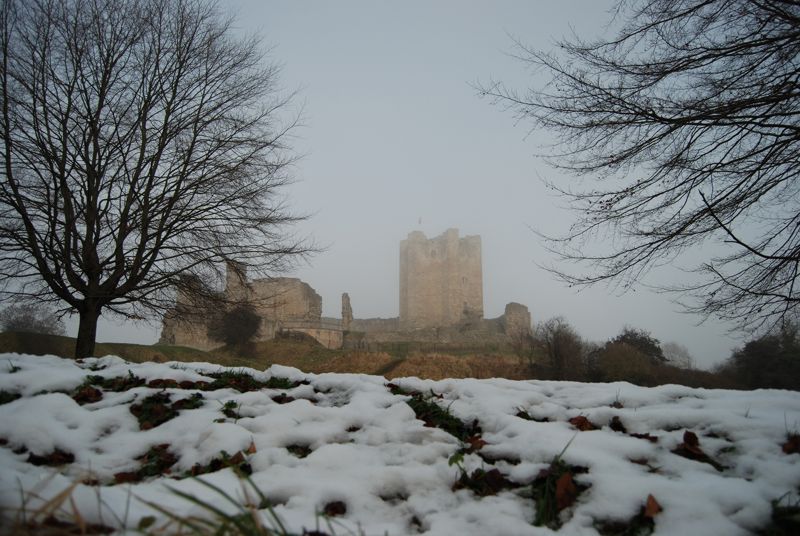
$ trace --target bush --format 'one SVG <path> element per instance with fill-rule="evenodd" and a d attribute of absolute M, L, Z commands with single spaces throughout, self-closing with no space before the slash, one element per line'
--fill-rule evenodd
<path fill-rule="evenodd" d="M 248 343 L 258 331 L 261 324 L 261 317 L 257 314 L 252 306 L 248 304 L 241 304 L 219 315 L 211 320 L 208 330 L 208 334 L 212 339 L 226 343 L 228 345 L 242 345 Z"/>
<path fill-rule="evenodd" d="M 649 386 L 657 384 L 657 365 L 651 357 L 632 345 L 624 342 L 610 342 L 596 354 L 593 369 L 595 379 L 608 382 L 619 381 L 626 381 L 640 385 Z"/>
<path fill-rule="evenodd" d="M 26 304 L 19 304 L 5 308 L 0 313 L 0 330 L 7 332 L 22 332 L 37 333 L 55 335 L 64 335 L 65 331 L 63 322 L 56 313 L 47 307 L 42 305 Z"/>
<path fill-rule="evenodd" d="M 666 360 L 660 344 L 658 340 L 652 337 L 648 331 L 629 327 L 625 327 L 620 334 L 611 341 L 611 343 L 624 343 L 630 345 L 649 358 L 657 362 L 665 362 Z"/>

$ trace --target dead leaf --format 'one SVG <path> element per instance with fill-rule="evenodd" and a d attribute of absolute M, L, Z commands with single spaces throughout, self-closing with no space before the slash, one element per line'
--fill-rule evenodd
<path fill-rule="evenodd" d="M 556 481 L 556 498 L 557 510 L 560 511 L 572 505 L 577 497 L 578 491 L 573 479 L 572 473 L 566 472 Z"/>
<path fill-rule="evenodd" d="M 335 501 L 328 503 L 324 506 L 323 511 L 324 515 L 331 517 L 345 515 L 347 511 L 347 508 L 345 503 L 341 501 Z"/>
<path fill-rule="evenodd" d="M 782 445 L 782 451 L 786 454 L 800 453 L 800 435 L 795 434 L 789 436 L 787 442 Z"/>
<path fill-rule="evenodd" d="M 246 451 L 246 454 L 255 454 L 257 451 L 254 441 L 251 440 L 251 442 L 249 446 Z"/>
<path fill-rule="evenodd" d="M 652 519 L 659 513 L 662 511 L 662 507 L 660 505 L 656 500 L 652 494 L 649 494 L 647 498 L 646 503 L 643 514 L 645 518 Z"/>
<path fill-rule="evenodd" d="M 467 439 L 467 443 L 469 444 L 469 449 L 468 447 L 469 452 L 474 452 L 480 449 L 488 443 L 482 439 L 478 434 Z"/>
<path fill-rule="evenodd" d="M 56 448 L 55 450 L 48 454 L 42 455 L 38 455 L 31 452 L 26 462 L 38 466 L 46 465 L 49 466 L 57 466 L 69 464 L 74 462 L 75 458 L 73 454 Z"/>
<path fill-rule="evenodd" d="M 625 427 L 622 423 L 619 416 L 614 416 L 610 422 L 609 426 L 613 431 L 623 433 L 628 433 Z"/>
<path fill-rule="evenodd" d="M 696 461 L 709 464 L 718 471 L 722 472 L 725 468 L 706 454 L 699 446 L 699 440 L 696 434 L 687 430 L 683 437 L 684 441 L 675 448 L 671 452 L 680 456 Z"/>
<path fill-rule="evenodd" d="M 141 480 L 140 476 L 137 472 L 133 471 L 127 472 L 119 472 L 114 474 L 115 483 L 119 484 L 126 483 L 137 482 Z"/>
<path fill-rule="evenodd" d="M 684 444 L 690 447 L 699 447 L 699 440 L 696 434 L 688 430 L 684 432 L 683 439 Z"/>
<path fill-rule="evenodd" d="M 572 418 L 567 421 L 581 431 L 587 431 L 596 430 L 597 428 L 594 424 L 589 421 L 585 416 L 580 415 Z"/>

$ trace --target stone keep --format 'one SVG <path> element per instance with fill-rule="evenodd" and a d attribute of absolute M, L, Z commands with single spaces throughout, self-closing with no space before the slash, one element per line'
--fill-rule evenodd
<path fill-rule="evenodd" d="M 400 244 L 400 327 L 405 330 L 453 326 L 478 321 L 483 318 L 481 241 L 479 236 L 467 236 L 459 239 L 458 229 L 449 229 L 438 237 L 429 239 L 420 231 L 411 232 Z"/>

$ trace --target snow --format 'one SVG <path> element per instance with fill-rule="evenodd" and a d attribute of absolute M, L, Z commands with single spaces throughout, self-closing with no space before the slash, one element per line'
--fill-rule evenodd
<path fill-rule="evenodd" d="M 203 406 L 180 410 L 178 417 L 143 431 L 128 407 L 157 392 L 169 393 L 173 401 L 189 397 L 198 390 L 141 386 L 120 392 L 104 391 L 101 401 L 79 405 L 70 395 L 90 374 L 111 378 L 134 375 L 146 380 L 213 381 L 207 375 L 225 369 L 212 363 L 129 363 L 117 357 L 89 358 L 80 363 L 52 356 L 1 355 L 0 390 L 22 396 L 0 407 L 0 503 L 7 523 L 24 508 L 30 513 L 69 487 L 74 505 L 85 520 L 132 531 L 145 516 L 155 516 L 159 527 L 169 521 L 153 504 L 178 516 L 207 515 L 203 508 L 180 497 L 176 492 L 187 492 L 226 511 L 236 509 L 201 479 L 243 502 L 254 492 L 229 467 L 194 478 L 178 478 L 198 464 L 243 451 L 253 471 L 251 481 L 270 500 L 279 519 L 293 533 L 317 529 L 338 534 L 554 534 L 552 529 L 534 525 L 535 507 L 528 484 L 559 455 L 568 464 L 588 468 L 574 480 L 587 488 L 561 515 L 560 534 L 596 535 L 598 523 L 631 520 L 652 494 L 663 509 L 655 518 L 655 534 L 750 534 L 769 523 L 773 501 L 785 496 L 796 501 L 800 482 L 800 455 L 783 453 L 781 446 L 800 426 L 800 393 L 772 390 L 746 392 L 698 389 L 671 385 L 648 389 L 626 383 L 592 384 L 566 382 L 454 379 L 438 381 L 405 378 L 392 381 L 404 389 L 442 396 L 430 399 L 466 424 L 477 419 L 486 445 L 479 451 L 510 480 L 527 486 L 481 497 L 468 489 L 452 490 L 460 471 L 447 460 L 464 445 L 449 433 L 418 420 L 403 394 L 391 394 L 383 377 L 349 374 L 310 374 L 277 365 L 263 371 L 237 368 L 263 381 L 275 376 L 309 383 L 289 389 L 264 389 L 243 393 L 231 388 L 203 392 Z M 162 443 L 178 458 L 169 475 L 148 477 L 138 483 L 115 484 L 115 474 L 139 469 L 143 453 Z M 673 454 L 688 429 L 698 435 L 701 449 L 725 469 Z M 29 454 L 46 455 L 56 449 L 74 454 L 74 462 L 58 466 L 36 466 L 27 462 Z M 467 453 L 462 463 L 467 472 L 492 468 L 476 453 Z M 608 428 L 616 416 L 629 432 L 658 436 L 656 444 Z M 346 514 L 328 519 L 319 514 L 334 500 L 346 504 Z M 600 429 L 580 432 L 567 420 L 584 415 Z M 238 418 L 225 417 L 221 410 L 229 400 L 237 405 Z M 312 451 L 304 458 L 293 454 L 285 447 L 304 445 Z M 282 405 L 272 399 L 281 392 L 296 399 Z M 516 417 L 521 410 L 546 423 Z M 62 515 L 70 520 L 72 506 L 65 502 Z M 268 524 L 269 512 L 260 511 Z"/>

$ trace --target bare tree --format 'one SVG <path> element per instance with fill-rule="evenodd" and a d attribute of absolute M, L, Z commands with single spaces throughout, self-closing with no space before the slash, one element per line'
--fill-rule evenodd
<path fill-rule="evenodd" d="M 61 319 L 54 311 L 42 305 L 28 304 L 19 304 L 21 305 L 11 306 L 0 311 L 0 330 L 8 332 L 23 332 L 56 335 L 64 335 L 64 325 Z"/>
<path fill-rule="evenodd" d="M 260 274 L 279 269 L 308 250 L 305 243 L 292 237 L 285 226 L 300 219 L 288 211 L 277 190 L 288 182 L 287 168 L 292 161 L 285 142 L 297 118 L 281 119 L 291 97 L 280 92 L 277 67 L 266 63 L 259 39 L 237 37 L 216 2 L 207 0 L 2 0 L 0 27 L 0 82 L 2 89 L 0 120 L 2 167 L 0 187 L 0 278 L 4 295 L 59 303 L 80 316 L 75 356 L 92 355 L 100 312 L 112 312 L 128 318 L 149 318 L 170 306 L 175 286 L 191 292 L 213 287 L 221 279 L 225 262 L 233 261 Z"/>
<path fill-rule="evenodd" d="M 689 284 L 661 287 L 689 294 L 689 310 L 737 322 L 741 327 L 758 328 L 781 322 L 800 305 L 800 290 L 796 287 L 800 249 L 800 4 L 798 0 L 620 0 L 614 13 L 617 34 L 608 40 L 588 41 L 575 37 L 558 43 L 559 52 L 540 51 L 518 43 L 518 57 L 543 76 L 544 83 L 521 92 L 500 83 L 488 83 L 479 90 L 514 111 L 521 120 L 551 131 L 558 137 L 546 155 L 553 165 L 591 180 L 574 187 L 552 185 L 577 208 L 577 220 L 567 234 L 544 239 L 572 268 L 553 268 L 567 283 L 581 285 L 607 281 L 627 289 L 655 267 L 674 262 L 685 249 L 703 244 L 705 258 L 689 267 L 698 274 Z M 612 235 L 611 245 L 596 238 Z M 569 271 L 582 264 L 587 270 Z"/>
<path fill-rule="evenodd" d="M 511 348 L 518 359 L 520 367 L 526 369 L 528 373 L 532 373 L 535 369 L 538 361 L 540 360 L 542 349 L 541 345 L 532 332 L 515 332 L 511 337 Z"/>
<path fill-rule="evenodd" d="M 550 319 L 536 326 L 535 339 L 542 348 L 552 375 L 552 379 L 558 380 L 571 379 L 582 379 L 583 374 L 582 351 L 583 347 L 581 339 L 574 329 L 564 318 L 559 316 Z"/>

